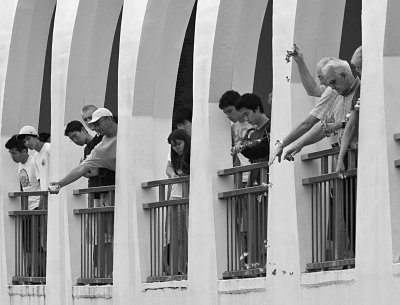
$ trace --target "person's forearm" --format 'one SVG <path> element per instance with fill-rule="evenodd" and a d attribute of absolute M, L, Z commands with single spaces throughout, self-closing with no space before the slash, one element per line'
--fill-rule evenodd
<path fill-rule="evenodd" d="M 342 139 L 341 144 L 341 146 L 338 158 L 342 160 L 343 160 L 347 152 L 347 150 L 354 137 L 356 134 L 358 127 L 358 111 L 352 111 L 348 122 L 345 128 Z"/>
<path fill-rule="evenodd" d="M 167 165 L 166 169 L 166 173 L 169 178 L 176 176 L 175 170 L 174 170 L 172 166 Z"/>
<path fill-rule="evenodd" d="M 297 62 L 301 81 L 308 95 L 316 97 L 320 97 L 323 93 L 320 86 L 317 83 L 310 73 L 304 61 L 299 61 L 298 64 Z"/>
<path fill-rule="evenodd" d="M 312 128 L 310 132 L 309 132 L 303 137 L 301 139 L 298 143 L 298 144 L 300 147 L 304 147 L 315 143 L 320 141 L 321 140 L 325 137 L 325 134 L 321 125 L 319 123 Z"/>
<path fill-rule="evenodd" d="M 287 146 L 298 139 L 311 129 L 315 124 L 318 120 L 319 119 L 309 116 L 308 118 L 290 132 L 283 140 L 283 147 Z"/>
<path fill-rule="evenodd" d="M 78 166 L 73 169 L 63 178 L 59 181 L 56 183 L 61 187 L 63 187 L 77 180 L 84 175 L 90 170 L 83 166 Z"/>

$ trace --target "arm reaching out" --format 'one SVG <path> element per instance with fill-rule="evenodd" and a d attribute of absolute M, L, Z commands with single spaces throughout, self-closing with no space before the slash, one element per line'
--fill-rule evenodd
<path fill-rule="evenodd" d="M 51 182 L 49 188 L 49 192 L 52 194 L 57 194 L 61 188 L 75 181 L 81 177 L 88 173 L 89 170 L 90 169 L 80 165 L 70 171 L 64 178 L 57 182 Z"/>

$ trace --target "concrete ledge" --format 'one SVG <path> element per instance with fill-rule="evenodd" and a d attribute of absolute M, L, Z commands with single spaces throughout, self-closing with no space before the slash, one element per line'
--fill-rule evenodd
<path fill-rule="evenodd" d="M 186 290 L 188 285 L 187 279 L 182 281 L 174 281 L 162 282 L 142 283 L 142 291 L 156 290 L 171 289 L 175 289 Z"/>
<path fill-rule="evenodd" d="M 400 277 L 400 263 L 393 263 L 393 276 L 398 277 Z"/>
<path fill-rule="evenodd" d="M 301 273 L 301 286 L 307 288 L 316 288 L 324 286 L 336 285 L 343 284 L 351 285 L 355 283 L 355 269 L 347 269 L 349 270 L 327 271 L 308 273 Z"/>
<path fill-rule="evenodd" d="M 264 276 L 259 278 L 243 279 L 221 280 L 218 281 L 218 294 L 243 294 L 257 292 L 266 292 L 266 279 Z"/>
<path fill-rule="evenodd" d="M 29 296 L 33 296 L 44 297 L 45 295 L 45 285 L 9 285 L 8 288 L 9 295 L 12 296 L 17 295 L 22 297 Z"/>
<path fill-rule="evenodd" d="M 87 286 L 73 286 L 72 289 L 72 295 L 74 299 L 88 298 L 93 299 L 99 298 L 102 299 L 108 299 L 112 298 L 113 292 L 113 286 L 111 285 L 97 286 L 91 286 L 85 285 Z"/>

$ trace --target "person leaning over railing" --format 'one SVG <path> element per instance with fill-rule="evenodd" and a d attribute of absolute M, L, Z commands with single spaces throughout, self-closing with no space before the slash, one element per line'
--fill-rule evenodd
<path fill-rule="evenodd" d="M 221 97 L 219 101 L 219 107 L 231 122 L 231 131 L 232 147 L 236 145 L 236 144 L 240 144 L 249 129 L 255 127 L 248 123 L 241 113 L 235 108 L 235 104 L 238 99 L 242 96 L 237 92 L 233 90 L 229 90 L 224 93 Z M 238 166 L 249 165 L 251 162 L 240 153 L 233 155 L 233 166 Z M 246 185 L 248 180 L 248 173 L 242 173 L 241 186 Z M 237 182 L 234 183 L 237 184 Z"/>
<path fill-rule="evenodd" d="M 346 61 L 340 60 L 333 60 L 323 68 L 326 80 L 331 87 L 339 93 L 331 110 L 324 118 L 321 122 L 322 123 L 317 125 L 296 143 L 286 150 L 284 157 L 285 160 L 294 161 L 294 155 L 301 151 L 303 147 L 317 142 L 321 140 L 326 136 L 330 138 L 330 144 L 334 147 L 340 145 L 345 125 L 347 115 L 351 108 L 351 106 L 358 97 L 360 85 L 360 80 L 354 77 L 352 73 L 349 65 Z"/>
<path fill-rule="evenodd" d="M 256 126 L 248 130 L 244 138 L 240 143 L 235 145 L 231 150 L 232 154 L 236 154 L 241 153 L 250 160 L 250 163 L 255 163 L 269 160 L 270 127 L 270 119 L 266 116 L 260 97 L 252 93 L 245 93 L 235 104 L 236 108 L 250 124 Z M 252 170 L 248 180 L 247 186 L 261 185 L 260 176 L 260 170 Z"/>
<path fill-rule="evenodd" d="M 344 159 L 346 155 L 348 146 L 357 139 L 358 130 L 359 124 L 359 115 L 360 101 L 358 98 L 352 105 L 348 123 L 345 128 L 343 136 L 342 143 L 338 157 L 337 165 L 336 170 L 339 173 L 340 177 L 344 178 L 345 170 Z M 362 47 L 361 47 L 357 48 L 352 57 L 351 62 L 355 68 L 361 78 L 362 70 Z"/>
<path fill-rule="evenodd" d="M 280 163 L 284 147 L 285 147 L 298 139 L 306 133 L 319 121 L 323 119 L 333 106 L 337 96 L 337 92 L 330 87 L 326 81 L 324 76 L 323 69 L 325 65 L 336 58 L 330 57 L 326 57 L 322 59 L 317 63 L 316 68 L 317 75 L 321 85 L 317 84 L 309 72 L 304 60 L 303 55 L 295 44 L 291 54 L 298 66 L 301 80 L 305 89 L 310 96 L 320 97 L 319 101 L 313 108 L 307 117 L 286 136 L 281 140 L 277 140 L 276 143 L 275 148 L 271 156 L 269 164 L 271 165 L 277 156 Z"/>
<path fill-rule="evenodd" d="M 38 170 L 33 156 L 28 154 L 28 149 L 20 139 L 19 141 L 15 134 L 6 142 L 5 146 L 8 150 L 13 161 L 18 164 L 18 173 L 20 185 L 23 191 L 28 192 L 41 191 L 40 182 Z M 28 196 L 28 210 L 37 210 L 41 205 L 41 196 Z"/>
<path fill-rule="evenodd" d="M 117 137 L 118 125 L 114 119 L 113 115 L 107 108 L 99 108 L 92 114 L 92 120 L 88 123 L 93 125 L 96 132 L 104 136 L 103 137 L 102 141 L 94 148 L 89 156 L 78 166 L 73 169 L 63 178 L 57 182 L 50 182 L 49 192 L 56 195 L 62 187 L 69 184 L 86 175 L 88 172 L 96 169 L 102 167 L 115 171 L 116 167 L 116 155 Z"/>

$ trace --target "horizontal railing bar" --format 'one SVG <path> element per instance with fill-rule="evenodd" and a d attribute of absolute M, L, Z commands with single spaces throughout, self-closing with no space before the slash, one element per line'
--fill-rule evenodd
<path fill-rule="evenodd" d="M 73 213 L 76 215 L 81 214 L 85 214 L 102 213 L 109 213 L 114 212 L 114 206 L 110 206 L 108 207 L 99 207 L 89 208 L 77 209 L 73 209 Z"/>
<path fill-rule="evenodd" d="M 324 157 L 335 155 L 339 153 L 340 151 L 340 147 L 336 147 L 332 148 L 315 152 L 303 154 L 301 157 L 302 162 L 303 161 L 307 161 L 317 159 Z M 351 148 L 346 151 L 355 151 L 355 149 L 353 148 Z"/>
<path fill-rule="evenodd" d="M 190 176 L 183 176 L 181 177 L 171 178 L 167 179 L 157 180 L 145 182 L 144 181 L 141 185 L 142 188 L 148 188 L 160 186 L 165 185 L 176 184 L 185 182 L 189 182 Z"/>
<path fill-rule="evenodd" d="M 19 197 L 36 196 L 48 196 L 48 191 L 32 191 L 28 192 L 21 191 L 17 192 L 10 192 L 9 191 L 8 196 L 12 198 L 15 197 Z"/>
<path fill-rule="evenodd" d="M 77 284 L 112 284 L 113 282 L 113 278 L 78 278 L 77 280 Z"/>
<path fill-rule="evenodd" d="M 46 210 L 21 210 L 17 211 L 9 211 L 8 214 L 10 216 L 23 216 L 40 215 L 47 215 L 48 213 L 48 211 Z"/>
<path fill-rule="evenodd" d="M 333 173 L 325 174 L 317 176 L 306 178 L 302 179 L 302 183 L 303 185 L 307 185 L 315 183 L 323 182 L 339 178 L 339 174 L 335 172 Z M 349 177 L 353 177 L 357 176 L 357 169 L 351 169 L 346 171 L 345 176 L 351 178 Z"/>
<path fill-rule="evenodd" d="M 250 187 L 248 187 L 231 191 L 222 192 L 218 193 L 218 198 L 221 199 L 225 199 L 231 197 L 256 193 L 266 192 L 268 191 L 268 187 L 265 183 L 265 185 Z"/>
<path fill-rule="evenodd" d="M 187 280 L 187 275 L 172 275 L 170 276 L 151 276 L 147 277 L 146 282 L 150 283 L 153 282 L 161 282 L 174 281 L 178 281 Z"/>
<path fill-rule="evenodd" d="M 400 159 L 398 159 L 394 161 L 395 168 L 396 167 L 400 167 Z"/>
<path fill-rule="evenodd" d="M 162 207 L 173 206 L 187 204 L 189 204 L 189 199 L 187 198 L 182 198 L 184 199 L 169 200 L 154 202 L 148 203 L 144 203 L 143 205 L 143 209 L 150 209 Z"/>
<path fill-rule="evenodd" d="M 317 159 L 323 157 L 334 155 L 339 153 L 340 151 L 340 147 L 335 147 L 329 149 L 318 151 L 315 152 L 302 154 L 301 159 L 303 161 L 305 161 Z"/>
<path fill-rule="evenodd" d="M 395 133 L 394 136 L 394 140 L 400 140 L 400 133 Z"/>
<path fill-rule="evenodd" d="M 315 263 L 309 263 L 306 265 L 306 269 L 309 270 L 314 270 L 331 268 L 347 266 L 354 266 L 355 264 L 355 259 L 353 258 L 349 258 L 351 259 L 347 259 L 334 261 L 321 262 Z"/>
<path fill-rule="evenodd" d="M 20 276 L 13 276 L 12 279 L 13 282 L 24 282 L 41 283 L 45 283 L 46 281 L 46 277 L 38 277 Z"/>
<path fill-rule="evenodd" d="M 73 194 L 76 195 L 86 194 L 93 193 L 104 192 L 115 191 L 115 185 L 112 185 L 108 186 L 92 187 L 88 188 L 80 189 L 73 190 Z"/>
<path fill-rule="evenodd" d="M 218 170 L 217 174 L 219 175 L 217 176 L 224 176 L 231 175 L 236 173 L 247 172 L 255 169 L 266 168 L 268 167 L 268 161 L 264 161 L 266 162 L 252 163 L 254 164 L 239 166 L 226 169 Z"/>
<path fill-rule="evenodd" d="M 254 269 L 241 270 L 233 271 L 227 271 L 223 272 L 223 277 L 224 279 L 235 278 L 247 277 L 264 276 L 266 275 L 266 271 L 262 268 L 256 268 Z"/>

